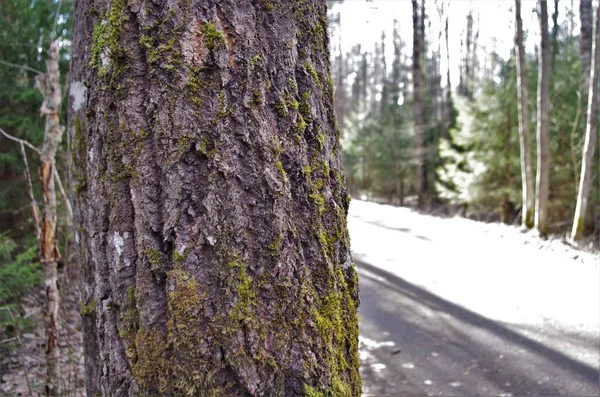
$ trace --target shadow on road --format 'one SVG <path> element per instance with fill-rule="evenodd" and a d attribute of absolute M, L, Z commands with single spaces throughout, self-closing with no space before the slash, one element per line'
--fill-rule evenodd
<path fill-rule="evenodd" d="M 426 388 L 430 379 L 446 387 L 444 395 L 487 395 L 491 394 L 520 395 L 599 395 L 600 370 L 575 360 L 561 352 L 529 338 L 502 324 L 491 320 L 433 294 L 395 275 L 355 258 L 361 285 L 361 331 L 374 334 L 385 329 L 385 335 L 397 342 L 402 351 L 399 355 L 382 354 L 380 358 L 391 371 L 391 376 L 409 373 L 408 379 L 423 390 L 436 390 L 438 395 L 441 389 Z M 402 369 L 401 362 L 414 361 L 414 369 Z M 598 348 L 599 340 L 591 342 L 591 348 Z M 387 394 L 370 394 L 393 396 L 388 386 Z M 371 380 L 365 378 L 365 385 Z"/>
<path fill-rule="evenodd" d="M 426 241 L 434 241 L 429 238 L 425 236 L 414 234 L 410 228 L 398 227 L 393 227 L 389 226 L 382 222 L 378 221 L 373 221 L 356 216 L 354 217 L 365 223 L 367 223 L 386 229 L 393 231 L 397 231 L 409 234 L 413 237 Z"/>

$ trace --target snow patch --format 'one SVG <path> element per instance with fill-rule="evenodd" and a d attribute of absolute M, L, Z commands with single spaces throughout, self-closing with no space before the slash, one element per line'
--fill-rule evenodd
<path fill-rule="evenodd" d="M 379 372 L 386 368 L 386 365 L 381 363 L 374 363 L 376 364 L 372 364 L 371 366 L 374 371 Z"/>
<path fill-rule="evenodd" d="M 392 341 L 378 342 L 374 340 L 361 336 L 359 336 L 359 343 L 362 343 L 365 347 L 373 349 L 382 347 L 387 346 L 393 346 L 396 344 Z"/>

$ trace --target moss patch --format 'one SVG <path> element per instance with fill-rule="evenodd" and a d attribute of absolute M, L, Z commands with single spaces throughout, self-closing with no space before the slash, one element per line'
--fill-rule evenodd
<path fill-rule="evenodd" d="M 212 21 L 204 25 L 203 35 L 206 46 L 210 51 L 213 51 L 219 47 L 225 44 L 225 37 L 222 31 L 218 30 L 216 26 L 216 22 Z"/>
<path fill-rule="evenodd" d="M 95 313 L 97 301 L 94 297 L 88 304 L 84 304 L 83 301 L 80 301 L 80 315 L 83 316 L 91 316 Z"/>
<path fill-rule="evenodd" d="M 123 48 L 119 43 L 119 39 L 124 25 L 128 19 L 127 12 L 127 0 L 113 0 L 110 4 L 108 10 L 101 20 L 94 25 L 92 36 L 91 59 L 90 66 L 98 71 L 98 75 L 102 77 L 108 74 L 112 67 L 112 71 L 118 71 L 118 67 L 117 69 L 114 64 L 125 56 Z"/>
<path fill-rule="evenodd" d="M 124 179 L 129 179 L 136 180 L 140 175 L 133 165 L 125 165 L 120 168 L 112 171 L 109 178 L 113 182 L 118 182 Z"/>
<path fill-rule="evenodd" d="M 231 311 L 230 318 L 233 320 L 244 322 L 255 322 L 258 320 L 254 316 L 254 312 L 253 308 L 257 306 L 257 294 L 252 279 L 248 276 L 245 263 L 237 253 L 233 253 L 227 265 L 228 268 L 235 269 L 234 276 L 234 281 L 238 296 L 235 304 Z"/>

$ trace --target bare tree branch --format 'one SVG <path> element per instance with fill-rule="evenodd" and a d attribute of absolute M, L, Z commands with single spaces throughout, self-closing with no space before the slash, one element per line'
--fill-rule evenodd
<path fill-rule="evenodd" d="M 58 22 L 58 18 L 60 14 L 60 9 L 62 5 L 63 1 L 64 0 L 60 0 L 58 3 L 55 15 L 53 27 L 50 34 L 50 39 L 54 41 L 55 39 L 56 41 L 56 27 Z"/>
<path fill-rule="evenodd" d="M 70 220 L 74 219 L 73 218 L 73 212 L 72 207 L 65 190 L 62 183 L 61 179 L 55 167 L 54 170 L 55 178 L 64 200 Z"/>
<path fill-rule="evenodd" d="M 0 64 L 3 64 L 12 67 L 16 68 L 21 69 L 27 70 L 33 72 L 37 74 L 42 74 L 43 72 L 34 68 L 25 65 L 21 65 L 8 62 L 1 60 L 0 59 Z"/>
<path fill-rule="evenodd" d="M 23 162 L 25 169 L 25 174 L 27 182 L 28 188 L 28 194 L 30 199 L 33 218 L 34 224 L 35 234 L 38 241 L 40 240 L 41 236 L 40 221 L 40 217 L 39 208 L 35 199 L 33 188 L 31 175 L 26 154 L 24 145 L 21 141 L 20 145 L 21 153 L 21 158 Z"/>
<path fill-rule="evenodd" d="M 39 155 L 41 155 L 41 151 L 36 147 L 27 141 L 13 136 L 9 134 L 1 128 L 0 129 L 0 133 L 1 133 L 7 138 L 16 142 L 24 145 L 28 147 L 34 151 Z"/>
<path fill-rule="evenodd" d="M 58 185 L 65 202 L 65 205 L 67 209 L 70 219 L 74 218 L 73 217 L 73 213 L 72 206 L 65 191 L 64 186 L 56 168 L 54 168 L 54 174 Z M 4 130 L 0 127 L 0 133 L 4 135 L 7 138 L 16 142 L 20 144 L 28 147 L 39 155 L 41 155 L 41 151 L 36 147 L 29 142 L 25 140 L 15 137 L 9 134 Z"/>

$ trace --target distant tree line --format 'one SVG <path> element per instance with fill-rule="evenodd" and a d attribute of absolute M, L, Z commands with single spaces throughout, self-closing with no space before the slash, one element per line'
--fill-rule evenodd
<path fill-rule="evenodd" d="M 336 89 L 336 109 L 343 133 L 345 171 L 352 194 L 399 204 L 414 204 L 425 210 L 449 205 L 470 218 L 496 220 L 538 230 L 541 235 L 568 231 L 571 239 L 576 240 L 585 235 L 597 235 L 600 226 L 599 151 L 597 146 L 598 118 L 597 97 L 598 63 L 595 59 L 597 34 L 597 3 L 584 0 L 559 23 L 559 2 L 539 1 L 535 10 L 523 10 L 519 0 L 511 4 L 515 29 L 515 45 L 509 59 L 504 59 L 492 44 L 484 47 L 479 36 L 479 17 L 472 9 L 463 21 L 449 21 L 449 1 L 412 0 L 413 52 L 407 55 L 405 37 L 401 37 L 399 23 L 394 19 L 392 29 L 393 60 L 385 59 L 386 33 L 368 51 L 357 44 L 345 53 L 340 44 L 343 34 L 343 12 L 331 2 L 329 18 L 332 37 L 332 68 Z M 525 34 L 534 30 L 535 26 L 523 26 L 521 13 L 537 13 L 540 34 L 535 53 L 525 53 Z M 450 54 L 448 26 L 454 22 L 463 26 L 460 54 Z M 450 81 L 450 68 L 440 70 L 444 51 L 447 65 L 459 63 L 459 79 L 454 89 Z"/>

